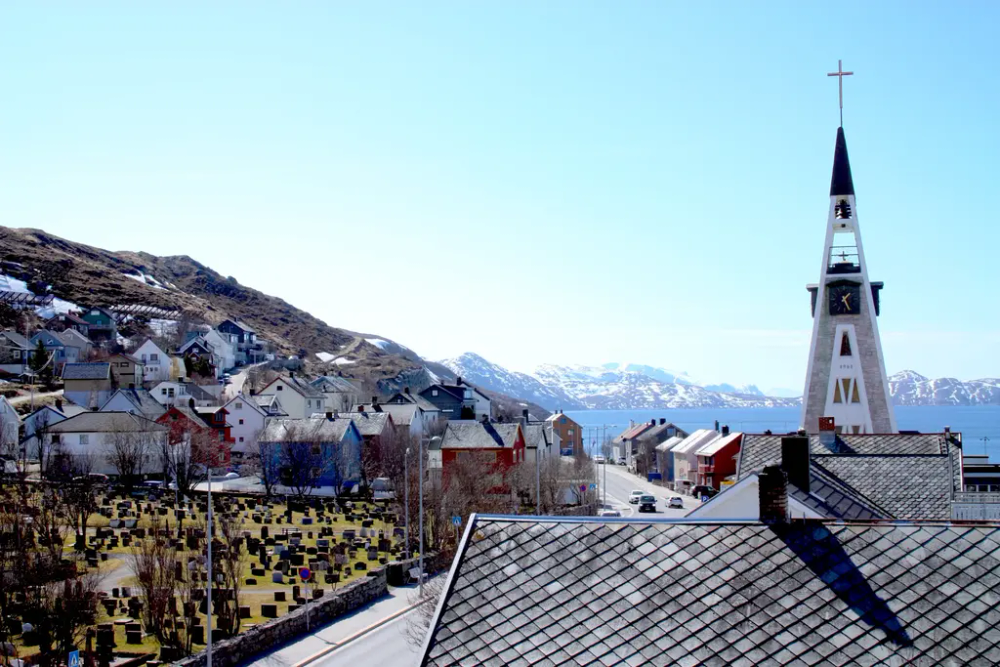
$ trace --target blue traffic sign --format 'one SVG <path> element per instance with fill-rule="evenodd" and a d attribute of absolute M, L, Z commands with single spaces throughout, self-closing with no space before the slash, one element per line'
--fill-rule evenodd
<path fill-rule="evenodd" d="M 299 572 L 300 578 L 304 581 L 308 581 L 311 576 L 311 571 L 307 568 L 302 568 Z"/>
<path fill-rule="evenodd" d="M 76 650 L 69 652 L 68 657 L 68 667 L 82 667 L 82 661 L 80 657 L 80 652 Z"/>
<path fill-rule="evenodd" d="M 452 522 L 456 527 L 462 525 L 462 518 L 459 516 L 453 516 L 452 518 Z"/>
<path fill-rule="evenodd" d="M 597 484 L 595 483 L 591 483 L 590 485 L 590 489 L 592 490 L 596 490 L 597 486 Z"/>
<path fill-rule="evenodd" d="M 703 503 L 707 503 L 710 499 L 710 497 L 706 495 L 702 495 L 704 496 L 701 496 L 701 502 Z"/>

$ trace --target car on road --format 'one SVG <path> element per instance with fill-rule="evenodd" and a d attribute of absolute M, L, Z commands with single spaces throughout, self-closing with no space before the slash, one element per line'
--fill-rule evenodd
<path fill-rule="evenodd" d="M 628 501 L 631 504 L 638 504 L 640 496 L 646 495 L 646 491 L 637 490 L 633 490 L 630 494 Z"/>
<path fill-rule="evenodd" d="M 602 455 L 596 455 L 594 458 L 595 463 L 600 464 L 605 464 L 606 462 L 606 458 Z"/>
<path fill-rule="evenodd" d="M 619 457 L 617 460 L 617 465 L 621 465 L 622 466 L 626 465 L 626 461 L 624 457 Z"/>
<path fill-rule="evenodd" d="M 670 498 L 668 502 L 668 507 L 672 509 L 684 509 L 683 498 L 674 496 Z"/>
<path fill-rule="evenodd" d="M 718 494 L 717 490 L 710 486 L 703 485 L 693 486 L 692 493 L 693 496 L 700 499 L 704 497 L 711 498 Z"/>
<path fill-rule="evenodd" d="M 637 511 L 641 512 L 656 512 L 656 499 L 653 495 L 645 494 L 640 496 L 638 502 L 639 506 Z"/>
<path fill-rule="evenodd" d="M 611 509 L 606 510 L 602 510 L 598 516 L 605 517 L 621 517 L 621 512 L 617 510 Z"/>

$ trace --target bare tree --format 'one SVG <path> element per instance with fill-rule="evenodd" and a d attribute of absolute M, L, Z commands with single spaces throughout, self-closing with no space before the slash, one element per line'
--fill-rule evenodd
<path fill-rule="evenodd" d="M 223 549 L 219 554 L 218 562 L 220 571 L 215 583 L 227 592 L 218 596 L 219 602 L 216 608 L 219 616 L 219 626 L 231 636 L 238 634 L 240 626 L 239 609 L 242 598 L 241 594 L 244 571 L 249 561 L 249 554 L 242 537 L 243 525 L 239 513 L 228 507 L 224 512 L 213 513 L 218 529 L 217 534 L 223 545 Z"/>
<path fill-rule="evenodd" d="M 282 484 L 290 488 L 295 496 L 302 498 L 310 494 L 322 478 L 330 469 L 332 462 L 328 445 L 315 436 L 320 429 L 297 423 L 287 423 L 285 430 L 285 435 L 280 445 L 280 476 Z"/>
<path fill-rule="evenodd" d="M 279 446 L 274 443 L 261 443 L 261 433 L 256 433 L 246 448 L 246 467 L 259 477 L 264 487 L 265 494 L 269 499 L 273 494 L 274 487 L 278 482 L 280 476 L 281 462 L 280 452 L 274 450 Z"/>
<path fill-rule="evenodd" d="M 177 551 L 170 540 L 163 522 L 158 514 L 153 514 L 150 521 L 149 530 L 146 538 L 133 541 L 131 547 L 131 557 L 130 566 L 139 586 L 143 605 L 143 615 L 146 628 L 162 641 L 166 639 L 164 621 L 169 614 L 177 583 L 176 578 Z"/>
<path fill-rule="evenodd" d="M 156 450 L 152 447 L 156 444 L 157 434 L 145 430 L 123 417 L 105 437 L 106 461 L 115 468 L 127 494 L 132 491 L 146 467 L 150 457 Z"/>

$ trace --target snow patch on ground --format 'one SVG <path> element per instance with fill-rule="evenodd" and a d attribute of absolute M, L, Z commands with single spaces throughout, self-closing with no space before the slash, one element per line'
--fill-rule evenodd
<path fill-rule="evenodd" d="M 0 291 L 16 292 L 21 293 L 31 293 L 28 289 L 25 281 L 4 274 L 0 274 Z"/>
<path fill-rule="evenodd" d="M 335 359 L 335 355 L 327 352 L 316 352 L 315 356 L 325 363 L 329 363 Z"/>
<path fill-rule="evenodd" d="M 380 349 L 384 350 L 389 347 L 390 343 L 384 339 L 376 338 L 368 338 L 370 339 L 365 339 L 368 343 Z"/>
<path fill-rule="evenodd" d="M 81 312 L 84 310 L 74 303 L 57 298 L 54 298 L 51 304 L 47 306 L 43 306 L 36 308 L 36 314 L 41 317 L 47 319 L 59 314 L 66 314 L 72 311 Z"/>
<path fill-rule="evenodd" d="M 178 321 L 170 319 L 162 319 L 154 318 L 149 321 L 150 328 L 160 337 L 169 337 L 177 334 Z"/>
<path fill-rule="evenodd" d="M 333 363 L 339 366 L 342 366 L 354 364 L 357 362 L 354 360 L 350 360 L 342 357 L 340 358 L 334 359 Z"/>
<path fill-rule="evenodd" d="M 123 274 L 127 277 L 136 281 L 157 289 L 166 290 L 166 287 L 151 275 L 140 272 L 136 274 Z"/>

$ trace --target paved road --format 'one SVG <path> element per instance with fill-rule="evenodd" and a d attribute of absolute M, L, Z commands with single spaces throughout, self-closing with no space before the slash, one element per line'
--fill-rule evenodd
<path fill-rule="evenodd" d="M 34 394 L 34 400 L 38 401 L 38 400 L 51 397 L 59 397 L 63 395 L 63 389 L 51 392 L 40 392 L 36 391 Z M 25 403 L 32 400 L 32 395 L 29 393 L 22 396 L 16 396 L 8 400 L 11 405 L 17 405 L 21 403 Z"/>
<path fill-rule="evenodd" d="M 664 487 L 652 484 L 630 473 L 622 466 L 603 464 L 599 466 L 599 491 L 603 500 L 606 479 L 607 505 L 622 512 L 622 516 L 640 516 L 678 518 L 682 517 L 700 505 L 700 501 L 690 496 L 675 493 Z M 628 505 L 628 499 L 632 490 L 640 490 L 652 494 L 657 499 L 656 512 L 639 514 L 637 505 Z M 684 503 L 684 509 L 668 509 L 667 499 L 675 496 L 681 497 Z"/>
<path fill-rule="evenodd" d="M 417 659 L 418 649 L 407 642 L 405 633 L 412 611 L 408 611 L 416 597 L 416 587 L 391 588 L 389 594 L 373 603 L 320 628 L 315 632 L 260 658 L 249 664 L 258 667 L 291 667 L 321 653 L 321 657 L 309 663 L 309 667 L 364 664 L 379 667 L 412 667 Z"/>

